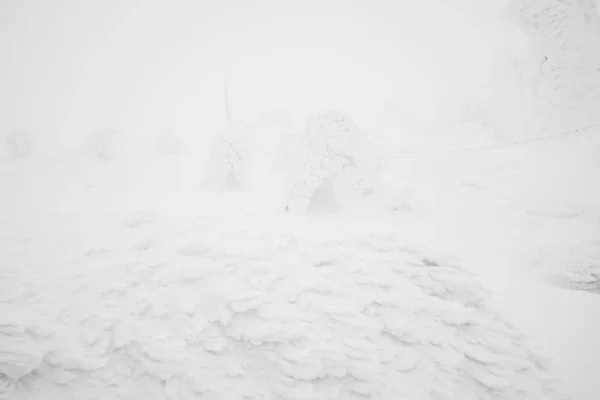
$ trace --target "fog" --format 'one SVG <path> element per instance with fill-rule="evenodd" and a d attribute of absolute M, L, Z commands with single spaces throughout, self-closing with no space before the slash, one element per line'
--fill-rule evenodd
<path fill-rule="evenodd" d="M 64 399 L 429 399 L 600 400 L 600 241 L 600 51 L 600 17 L 593 0 L 282 1 L 0 0 L 0 383 L 0 400 Z"/>
<path fill-rule="evenodd" d="M 0 9 L 0 53 L 4 62 L 0 63 L 0 104 L 3 110 L 2 129 L 23 128 L 35 133 L 48 145 L 74 144 L 84 132 L 97 128 L 118 129 L 130 135 L 140 135 L 160 129 L 174 130 L 183 136 L 203 137 L 224 123 L 223 82 L 229 76 L 232 107 L 239 121 L 254 121 L 261 113 L 280 109 L 297 118 L 304 118 L 308 113 L 327 108 L 343 109 L 367 127 L 389 127 L 391 115 L 400 112 L 418 118 L 433 118 L 441 98 L 481 90 L 490 84 L 490 61 L 499 48 L 519 49 L 514 30 L 501 21 L 504 2 L 483 5 L 473 0 L 402 3 L 390 1 L 356 2 L 198 1 L 105 1 L 101 2 L 4 0 Z"/>

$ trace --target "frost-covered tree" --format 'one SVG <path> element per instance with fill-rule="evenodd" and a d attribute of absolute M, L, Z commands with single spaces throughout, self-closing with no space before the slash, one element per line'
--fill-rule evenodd
<path fill-rule="evenodd" d="M 543 129 L 552 132 L 560 132 L 573 129 L 577 129 L 600 123 L 600 16 L 595 0 L 573 0 L 569 1 L 549 0 L 513 0 L 506 14 L 507 18 L 522 29 L 527 35 L 531 42 L 529 58 L 522 63 L 522 68 L 527 64 L 529 76 L 522 81 L 528 85 L 534 99 L 535 116 L 543 121 Z"/>
<path fill-rule="evenodd" d="M 240 127 L 228 126 L 216 132 L 209 146 L 210 150 L 209 160 L 208 160 L 205 179 L 208 186 L 221 189 L 226 188 L 233 189 L 240 188 L 244 185 L 245 177 L 245 169 L 250 156 L 249 152 L 243 144 L 247 130 Z"/>
<path fill-rule="evenodd" d="M 235 120 L 229 97 L 229 82 L 226 80 L 224 87 L 226 115 L 226 126 L 220 129 L 214 134 L 212 139 L 209 144 L 209 158 L 206 166 L 205 177 L 205 184 L 214 189 L 235 189 L 243 187 L 245 183 L 245 173 L 250 157 L 250 128 Z"/>
<path fill-rule="evenodd" d="M 124 138 L 123 133 L 113 129 L 97 129 L 99 130 L 94 130 L 85 135 L 82 143 L 85 154 L 96 161 L 105 162 L 113 161 L 122 157 L 124 149 Z"/>
<path fill-rule="evenodd" d="M 365 132 L 361 130 L 349 116 L 337 111 L 327 111 L 319 113 L 308 118 L 291 162 L 287 193 L 286 211 L 295 212 L 315 212 L 321 205 L 329 211 L 343 207 L 344 203 L 352 203 L 381 191 L 379 176 L 381 165 L 374 150 L 367 140 Z"/>
<path fill-rule="evenodd" d="M 574 246 L 568 248 L 554 247 L 547 250 L 540 255 L 536 261 L 537 265 L 543 268 L 547 281 L 552 284 L 566 289 L 586 291 L 600 295 L 600 244 L 592 242 L 590 243 L 584 243 Z"/>
<path fill-rule="evenodd" d="M 9 157 L 16 158 L 22 158 L 27 157 L 31 155 L 33 150 L 31 140 L 32 142 L 31 136 L 28 132 L 22 129 L 16 129 L 11 131 L 7 134 L 4 139 L 4 148 L 6 153 Z"/>
<path fill-rule="evenodd" d="M 156 143 L 157 149 L 160 153 L 167 154 L 178 154 L 184 151 L 183 147 L 183 143 L 180 137 L 173 133 L 169 131 L 162 131 L 157 134 Z"/>

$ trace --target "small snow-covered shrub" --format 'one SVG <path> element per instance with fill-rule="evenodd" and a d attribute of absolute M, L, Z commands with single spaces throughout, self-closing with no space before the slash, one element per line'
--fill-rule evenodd
<path fill-rule="evenodd" d="M 8 156 L 15 158 L 22 158 L 30 156 L 32 153 L 31 135 L 26 131 L 21 129 L 17 129 L 8 133 L 4 139 L 4 147 L 6 152 Z"/>
<path fill-rule="evenodd" d="M 549 280 L 555 285 L 568 289 L 586 291 L 598 294 L 600 294 L 600 261 L 594 258 L 589 258 L 584 260 L 573 260 L 571 265 L 566 266 L 564 271 L 555 272 L 551 274 Z"/>
<path fill-rule="evenodd" d="M 118 131 L 110 129 L 102 129 L 89 132 L 85 137 L 83 143 L 84 152 L 91 158 L 97 161 L 106 162 L 115 160 L 121 157 L 123 152 L 124 142 L 123 134 Z"/>
<path fill-rule="evenodd" d="M 600 247 L 596 244 L 581 244 L 581 245 L 565 248 L 559 246 L 548 250 L 538 257 L 536 264 L 542 267 L 548 282 L 553 285 L 567 289 L 586 291 L 593 293 L 600 294 Z"/>

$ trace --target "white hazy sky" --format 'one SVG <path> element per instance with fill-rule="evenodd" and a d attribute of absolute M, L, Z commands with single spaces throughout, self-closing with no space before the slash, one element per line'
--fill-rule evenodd
<path fill-rule="evenodd" d="M 210 132 L 224 123 L 222 83 L 225 72 L 231 70 L 231 91 L 234 109 L 239 118 L 253 119 L 261 112 L 281 108 L 300 118 L 309 112 L 332 107 L 348 111 L 366 126 L 376 126 L 385 113 L 403 112 L 428 117 L 442 95 L 471 90 L 486 81 L 492 54 L 499 45 L 509 43 L 510 33 L 499 21 L 506 1 L 455 0 L 411 1 L 389 0 L 338 1 L 232 0 L 189 1 L 91 0 L 0 0 L 0 130 L 22 127 L 54 141 L 62 141 L 98 127 L 108 127 L 140 133 L 170 128 L 184 134 Z"/>

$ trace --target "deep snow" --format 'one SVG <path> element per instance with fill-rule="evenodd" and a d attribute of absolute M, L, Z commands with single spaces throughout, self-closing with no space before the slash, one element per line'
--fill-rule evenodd
<path fill-rule="evenodd" d="M 600 133 L 597 128 L 546 138 L 576 128 L 599 126 L 600 18 L 597 1 L 519 0 L 492 2 L 473 1 L 401 4 L 304 1 L 293 7 L 269 0 L 258 4 L 236 3 L 235 12 L 202 2 L 118 2 L 93 5 L 76 2 L 7 2 L 0 16 L 3 84 L 0 129 L 7 134 L 0 152 L 0 399 L 69 398 L 193 398 L 554 399 L 600 399 Z M 364 202 L 331 215 L 309 216 L 283 212 L 284 206 L 344 174 L 351 164 L 363 165 L 346 176 L 346 187 L 330 185 L 338 197 L 351 196 L 353 184 L 384 169 L 377 183 L 383 202 Z M 379 152 L 354 164 L 344 138 L 321 128 L 296 136 L 295 120 L 330 107 L 342 107 L 371 129 L 350 150 L 377 147 Z M 228 124 L 211 143 L 206 137 L 221 125 L 220 75 L 231 68 L 235 79 L 227 107 Z M 256 130 L 241 123 L 277 106 L 287 110 L 263 116 Z M 241 188 L 225 187 L 232 170 Z"/>
<path fill-rule="evenodd" d="M 204 392 L 206 398 L 269 398 L 277 393 L 284 398 L 352 398 L 354 391 L 409 398 L 485 398 L 486 394 L 515 399 L 552 386 L 553 375 L 572 399 L 599 399 L 600 353 L 600 299 L 592 273 L 600 258 L 599 131 L 589 131 L 547 141 L 478 152 L 395 155 L 387 165 L 409 207 L 394 213 L 368 212 L 316 217 L 289 216 L 276 209 L 277 202 L 263 192 L 212 193 L 198 186 L 204 162 L 188 154 L 165 154 L 100 162 L 75 154 L 2 160 L 1 236 L 2 290 L 0 367 L 6 398 L 165 398 L 190 398 Z M 572 284 L 588 272 L 586 291 Z M 469 337 L 481 344 L 470 350 Z"/>

